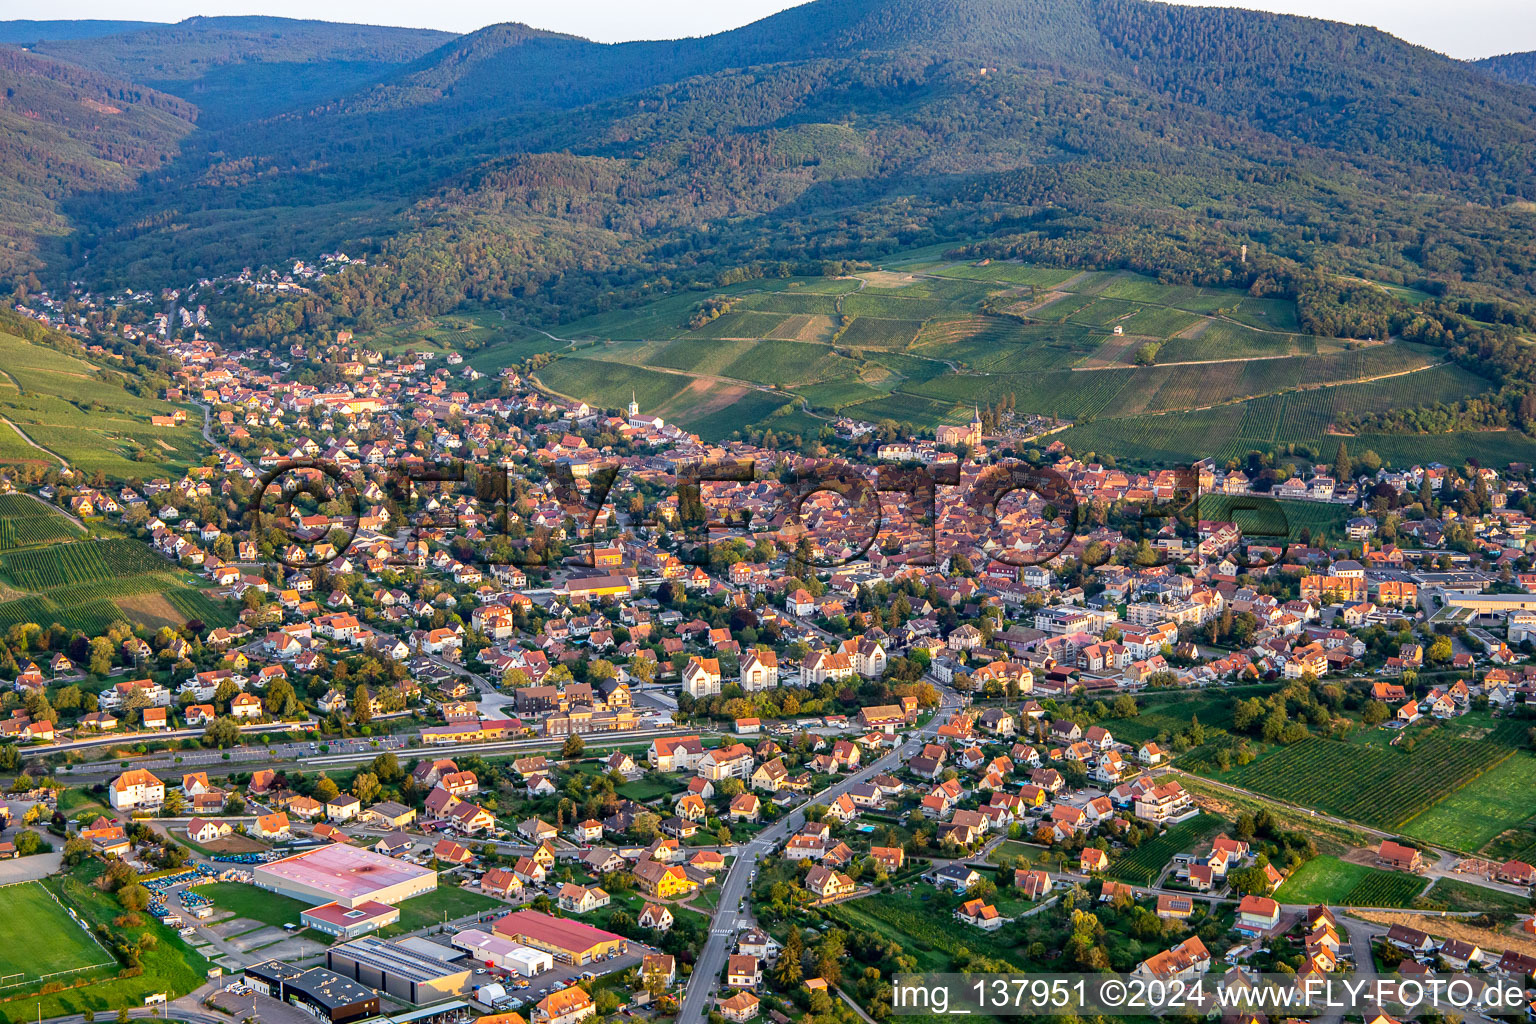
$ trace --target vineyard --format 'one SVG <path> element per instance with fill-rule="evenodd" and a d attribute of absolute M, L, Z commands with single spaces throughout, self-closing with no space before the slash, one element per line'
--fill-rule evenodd
<path fill-rule="evenodd" d="M 1410 907 L 1425 887 L 1425 880 L 1417 876 L 1399 872 L 1373 871 L 1347 892 L 1341 902 L 1348 906 L 1385 907 Z"/>
<path fill-rule="evenodd" d="M 1153 883 L 1175 854 L 1189 851 L 1200 842 L 1216 834 L 1223 826 L 1223 820 L 1213 814 L 1203 814 L 1170 828 L 1154 839 L 1144 842 L 1111 864 L 1109 874 L 1135 885 L 1147 886 Z"/>
<path fill-rule="evenodd" d="M 1237 772 L 1231 780 L 1246 788 L 1384 829 L 1396 829 L 1511 756 L 1514 751 L 1497 744 L 1459 739 L 1437 732 L 1420 737 L 1412 751 L 1396 748 L 1378 748 L 1314 738 L 1298 743 L 1255 761 Z"/>
<path fill-rule="evenodd" d="M 1321 903 L 1352 906 L 1388 907 L 1410 907 L 1426 887 L 1426 879 L 1416 875 L 1385 870 L 1328 856 L 1320 856 L 1308 860 L 1287 879 L 1275 895 L 1282 903 Z"/>
<path fill-rule="evenodd" d="M 786 407 L 797 397 L 819 414 L 838 413 L 872 422 L 889 419 L 925 431 L 963 415 L 975 403 L 1070 419 L 1077 424 L 1060 438 L 1078 452 L 1109 454 L 1141 464 L 1175 464 L 1209 456 L 1222 460 L 1299 444 L 1330 458 L 1346 415 L 1456 401 L 1488 392 L 1491 382 L 1443 359 L 1439 349 L 1403 342 L 1368 344 L 1301 334 L 1294 303 L 1227 289 L 1169 285 L 1131 272 L 1083 272 L 1013 263 L 959 264 L 924 255 L 852 278 L 793 278 L 737 283 L 718 290 L 734 304 L 728 312 L 690 332 L 699 297 L 669 296 L 637 309 L 600 314 L 567 326 L 566 333 L 609 343 L 565 353 L 538 372 L 538 380 L 557 392 L 604 408 L 623 408 L 633 391 L 642 409 L 719 440 L 752 425 L 781 430 Z M 1536 443 L 1514 436 L 1481 436 L 1476 450 L 1532 456 Z M 788 395 L 778 402 L 731 391 L 722 377 Z M 1145 337 L 1163 341 L 1154 366 L 1131 366 Z M 1416 440 L 1381 438 L 1384 458 L 1417 451 Z M 796 411 L 797 432 L 818 430 L 808 411 Z M 1448 463 L 1460 457 L 1454 446 L 1432 448 Z M 904 354 L 930 360 L 905 366 L 890 357 Z"/>
<path fill-rule="evenodd" d="M 28 496 L 19 494 L 0 495 L 0 552 L 76 538 L 79 534 L 78 528 L 61 514 Z"/>
<path fill-rule="evenodd" d="M 23 590 L 43 591 L 59 587 L 164 570 L 167 564 L 142 544 L 131 540 L 85 541 L 40 549 L 11 552 L 0 558 L 0 568 L 10 583 Z"/>

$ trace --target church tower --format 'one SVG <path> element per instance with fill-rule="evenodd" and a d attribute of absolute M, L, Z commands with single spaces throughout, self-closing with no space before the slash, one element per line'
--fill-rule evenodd
<path fill-rule="evenodd" d="M 628 407 L 628 413 L 630 418 L 636 418 L 639 414 L 639 407 L 635 397 L 635 393 L 632 389 L 632 397 Z"/>

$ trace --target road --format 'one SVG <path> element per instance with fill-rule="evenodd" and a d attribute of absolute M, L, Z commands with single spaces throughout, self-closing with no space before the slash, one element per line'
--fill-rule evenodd
<path fill-rule="evenodd" d="M 789 838 L 804 822 L 803 811 L 796 810 L 765 829 L 739 850 L 722 884 L 718 908 L 711 924 L 710 935 L 690 977 L 679 1017 L 680 1024 L 696 1024 L 706 1018 L 711 995 L 722 987 L 721 977 L 732 946 L 734 933 L 750 919 L 738 910 L 747 894 L 759 860 Z M 856 773 L 848 776 L 809 798 L 803 806 L 833 800 L 880 773 L 891 771 L 920 750 L 925 740 L 935 736 L 947 713 L 960 707 L 960 697 L 953 691 L 931 680 L 942 695 L 942 703 L 928 724 L 898 747 Z"/>

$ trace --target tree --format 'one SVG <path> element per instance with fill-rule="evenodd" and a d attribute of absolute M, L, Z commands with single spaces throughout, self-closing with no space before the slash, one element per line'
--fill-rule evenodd
<path fill-rule="evenodd" d="M 230 747 L 238 744 L 240 737 L 240 729 L 238 723 L 231 717 L 226 715 L 217 717 L 211 721 L 205 729 L 204 740 L 206 744 L 221 749 Z"/>
<path fill-rule="evenodd" d="M 381 791 L 381 787 L 378 777 L 371 772 L 359 772 L 353 781 L 351 793 L 363 804 L 367 805 L 376 801 Z"/>
<path fill-rule="evenodd" d="M 579 735 L 569 735 L 562 745 L 562 760 L 574 760 L 580 757 L 584 750 L 584 742 Z"/>
<path fill-rule="evenodd" d="M 328 777 L 323 776 L 315 785 L 314 798 L 322 803 L 331 801 L 338 796 L 340 791 L 336 782 Z"/>
<path fill-rule="evenodd" d="M 114 654 L 114 645 L 107 637 L 95 637 L 90 642 L 87 669 L 90 673 L 99 676 L 107 675 L 111 670 Z"/>
<path fill-rule="evenodd" d="M 393 785 L 401 781 L 405 774 L 396 754 L 392 752 L 385 752 L 377 756 L 372 763 L 372 770 L 380 782 L 386 785 Z"/>
<path fill-rule="evenodd" d="M 1333 476 L 1338 485 L 1342 488 L 1353 478 L 1353 467 L 1347 449 L 1346 442 L 1340 441 L 1337 447 L 1333 468 Z"/>
<path fill-rule="evenodd" d="M 117 896 L 120 903 L 125 909 L 135 912 L 146 909 L 150 901 L 150 891 L 144 886 L 136 882 L 118 889 Z"/>
<path fill-rule="evenodd" d="M 366 685 L 359 682 L 354 691 L 353 698 L 353 718 L 355 723 L 359 725 L 365 725 L 372 721 L 372 697 Z"/>
<path fill-rule="evenodd" d="M 781 990 L 791 990 L 798 986 L 803 976 L 802 963 L 804 948 L 799 928 L 791 924 L 785 944 L 778 961 L 773 970 L 774 980 Z"/>

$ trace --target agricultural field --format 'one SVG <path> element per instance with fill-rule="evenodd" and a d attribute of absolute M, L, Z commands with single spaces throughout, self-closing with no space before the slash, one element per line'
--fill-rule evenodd
<path fill-rule="evenodd" d="M 1407 836 L 1464 853 L 1474 853 L 1503 833 L 1536 817 L 1532 794 L 1536 794 L 1536 755 L 1522 750 L 1446 797 L 1401 828 Z"/>
<path fill-rule="evenodd" d="M 55 622 L 93 634 L 104 633 L 115 621 L 126 620 L 147 626 L 180 625 L 195 618 L 210 626 L 232 624 L 235 613 L 210 597 L 195 578 L 155 554 L 144 544 L 131 538 L 92 539 L 0 552 L 0 581 L 20 595 L 0 602 L 0 630 L 25 621 L 47 626 Z"/>
<path fill-rule="evenodd" d="M 1409 907 L 1425 888 L 1426 880 L 1416 875 L 1384 870 L 1361 864 L 1344 861 L 1332 856 L 1319 856 L 1308 861 L 1283 883 L 1275 895 L 1281 903 L 1320 903 L 1337 905 L 1383 907 Z"/>
<path fill-rule="evenodd" d="M 0 494 L 0 552 L 78 538 L 81 533 L 80 529 L 64 515 L 29 495 L 17 494 Z"/>
<path fill-rule="evenodd" d="M 1201 494 L 1198 500 L 1199 519 L 1237 522 L 1239 527 L 1267 536 L 1287 535 L 1292 543 L 1300 542 L 1303 529 L 1313 543 L 1320 543 L 1326 538 L 1341 542 L 1344 538 L 1344 525 L 1354 512 L 1349 506 L 1317 502 L 1276 499 L 1273 503 L 1267 502 L 1258 510 L 1233 510 L 1240 499 L 1233 495 Z"/>
<path fill-rule="evenodd" d="M 1488 380 L 1443 361 L 1441 350 L 1407 343 L 1360 343 L 1301 334 L 1294 304 L 1224 289 L 1172 286 L 1132 273 L 1085 272 L 1004 262 L 976 265 L 910 258 L 852 277 L 748 281 L 713 292 L 735 302 L 725 314 L 690 331 L 689 318 L 706 296 L 692 291 L 550 329 L 557 337 L 583 339 L 536 375 L 549 390 L 605 408 L 627 406 L 631 390 L 643 409 L 718 441 L 747 426 L 808 435 L 834 415 L 907 424 L 919 432 L 962 419 L 972 405 L 1011 402 L 1016 409 L 1075 421 L 1062 438 L 1078 452 L 1105 452 L 1138 464 L 1176 464 L 1203 457 L 1230 458 L 1295 446 L 1326 460 L 1338 444 L 1334 431 L 1343 415 L 1464 399 L 1490 390 Z M 1536 455 L 1536 444 L 1519 436 L 1487 439 L 1486 451 Z M 1159 346 L 1154 366 L 1134 366 L 1138 351 L 1149 340 Z M 1378 452 L 1391 461 L 1406 443 L 1384 438 Z M 499 363 L 483 348 L 471 362 L 492 373 Z M 794 406 L 793 425 L 770 423 Z"/>
<path fill-rule="evenodd" d="M 168 564 L 139 541 L 120 539 L 103 541 L 93 540 L 32 550 L 12 552 L 0 557 L 0 572 L 8 582 L 22 589 L 39 591 L 57 587 L 163 570 Z"/>
<path fill-rule="evenodd" d="M 0 332 L 0 415 L 45 451 L 6 439 L 0 443 L 0 460 L 26 462 L 63 460 L 89 474 L 99 469 L 116 478 L 146 477 L 162 473 L 175 474 L 200 461 L 207 451 L 200 433 L 203 412 L 195 406 L 181 406 L 132 394 L 124 387 L 121 375 L 65 353 Z M 186 424 L 173 427 L 154 427 L 149 420 L 152 415 L 169 415 L 178 408 L 186 414 Z"/>
<path fill-rule="evenodd" d="M 1135 717 L 1106 719 L 1098 723 L 1111 731 L 1117 740 L 1138 745 L 1154 739 L 1161 734 L 1170 734 L 1189 728 L 1193 719 L 1210 728 L 1231 729 L 1235 702 L 1249 697 L 1266 695 L 1274 690 L 1269 686 L 1250 686 L 1225 689 L 1197 690 L 1178 690 L 1165 694 L 1143 695 L 1138 702 L 1139 713 Z"/>
<path fill-rule="evenodd" d="M 1020 969 L 1024 963 L 1019 951 L 1007 945 L 1008 928 L 990 933 L 954 924 L 948 911 L 937 906 L 939 899 L 924 900 L 899 892 L 876 899 L 853 900 L 828 909 L 830 916 L 855 930 L 878 935 L 901 946 L 905 953 L 914 958 L 918 972 L 938 972 L 950 970 L 963 949 L 995 958 L 1011 966 L 1002 969 Z"/>
<path fill-rule="evenodd" d="M 1114 877 L 1138 886 L 1151 885 L 1176 853 L 1191 851 L 1198 843 L 1211 837 L 1221 830 L 1225 823 L 1219 816 L 1204 813 L 1170 828 L 1154 839 L 1145 842 L 1112 862 L 1108 873 Z"/>
<path fill-rule="evenodd" d="M 1527 897 L 1452 878 L 1438 877 L 1422 895 L 1419 901 L 1420 906 L 1446 909 L 1452 911 L 1469 911 L 1479 913 L 1529 913 L 1530 903 Z"/>
<path fill-rule="evenodd" d="M 1439 731 L 1418 736 L 1412 750 L 1403 747 L 1381 748 L 1314 738 L 1283 748 L 1232 773 L 1228 780 L 1249 789 L 1383 829 L 1398 829 L 1435 805 L 1446 793 L 1453 793 L 1511 757 L 1515 751 L 1499 744 L 1461 739 Z"/>
<path fill-rule="evenodd" d="M 62 972 L 88 970 L 114 964 L 114 959 L 96 940 L 77 924 L 47 890 L 39 882 L 21 882 L 0 888 L 0 898 L 7 910 L 0 922 L 0 991 Z"/>

